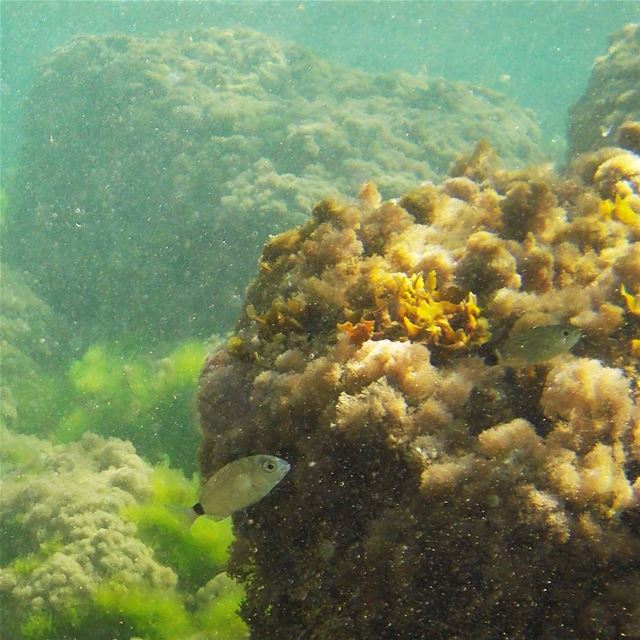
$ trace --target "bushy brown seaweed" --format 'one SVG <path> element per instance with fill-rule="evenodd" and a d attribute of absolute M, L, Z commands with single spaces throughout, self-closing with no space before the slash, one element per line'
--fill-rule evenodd
<path fill-rule="evenodd" d="M 246 311 L 227 347 L 209 356 L 201 378 L 200 411 L 204 438 L 199 459 L 204 477 L 234 457 L 259 450 L 281 455 L 292 463 L 292 473 L 273 494 L 236 521 L 238 536 L 232 570 L 247 582 L 248 597 L 243 614 L 259 638 L 426 638 L 493 639 L 619 638 L 640 636 L 640 421 L 637 343 L 640 327 L 635 305 L 640 288 L 640 244 L 635 219 L 608 213 L 603 202 L 623 196 L 633 216 L 640 214 L 635 154 L 621 150 L 580 158 L 568 176 L 555 176 L 546 169 L 514 172 L 495 169 L 486 145 L 454 168 L 454 176 L 440 184 L 425 183 L 396 201 L 382 201 L 373 185 L 366 185 L 355 202 L 323 201 L 306 224 L 271 239 L 265 246 L 258 276 L 247 293 Z M 565 321 L 580 328 L 584 336 L 572 352 L 534 367 L 514 369 L 484 364 L 480 346 L 490 331 L 495 341 L 514 328 Z M 454 346 L 434 338 L 443 315 L 428 314 L 441 300 L 457 308 L 447 319 L 466 337 Z M 423 327 L 415 331 L 416 301 L 424 302 Z M 473 314 L 455 315 L 473 299 Z M 469 322 L 482 320 L 481 335 Z"/>

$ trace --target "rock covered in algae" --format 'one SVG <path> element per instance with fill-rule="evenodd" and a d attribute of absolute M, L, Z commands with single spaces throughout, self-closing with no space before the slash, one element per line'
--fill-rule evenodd
<path fill-rule="evenodd" d="M 117 344 L 93 344 L 75 358 L 70 357 L 76 344 L 74 328 L 67 325 L 28 285 L 28 280 L 20 271 L 0 264 L 2 299 L 0 306 L 0 425 L 18 432 L 46 437 L 58 443 L 79 440 L 86 431 L 106 436 L 115 436 L 132 442 L 140 455 L 151 461 L 171 459 L 172 464 L 193 473 L 198 442 L 197 427 L 194 422 L 193 399 L 205 353 L 211 342 L 223 339 L 212 335 L 208 343 L 192 340 L 173 345 L 164 352 L 162 348 L 146 349 L 144 354 L 137 352 L 130 341 L 125 348 Z"/>
<path fill-rule="evenodd" d="M 497 93 L 467 84 L 401 74 L 374 75 L 329 64 L 303 49 L 247 30 L 211 29 L 146 38 L 120 35 L 78 37 L 53 52 L 43 63 L 24 109 L 25 149 L 7 218 L 6 257 L 30 271 L 37 290 L 95 338 L 119 338 L 123 332 L 164 334 L 168 338 L 210 334 L 211 330 L 230 327 L 266 236 L 304 221 L 314 201 L 338 191 L 350 193 L 370 177 L 391 194 L 400 193 L 416 182 L 442 174 L 470 139 L 491 138 L 502 156 L 514 164 L 539 159 L 539 133 L 534 118 Z"/>
<path fill-rule="evenodd" d="M 239 585 L 221 575 L 231 534 L 228 525 L 212 523 L 189 532 L 166 504 L 189 500 L 190 484 L 179 472 L 165 467 L 152 468 L 138 456 L 129 442 L 87 433 L 79 442 L 54 447 L 48 441 L 2 429 L 2 490 L 0 508 L 3 526 L 0 535 L 0 604 L 11 616 L 3 617 L 2 638 L 28 640 L 108 637 L 118 640 L 140 637 L 150 640 L 165 640 L 213 637 L 223 640 L 239 640 L 246 636 L 243 623 L 234 613 L 243 594 Z"/>
<path fill-rule="evenodd" d="M 45 368 L 55 369 L 64 353 L 61 344 L 66 336 L 60 322 L 47 304 L 34 293 L 20 273 L 4 265 L 0 265 L 2 293 L 2 303 L 0 307 L 0 351 L 2 355 L 2 374 L 0 378 L 0 423 L 4 426 L 15 426 L 20 417 L 21 404 L 33 400 L 36 393 L 40 390 L 38 386 L 39 378 Z"/>
<path fill-rule="evenodd" d="M 609 172 L 599 154 L 579 159 L 574 172 L 559 177 L 544 170 L 505 171 L 492 168 L 493 153 L 481 144 L 471 156 L 456 163 L 452 176 L 440 183 L 423 183 L 396 200 L 384 201 L 371 183 L 363 186 L 356 201 L 325 200 L 315 207 L 311 221 L 268 240 L 236 332 L 225 347 L 210 356 L 203 370 L 199 403 L 203 437 L 200 462 L 204 477 L 232 458 L 254 451 L 269 451 L 291 461 L 292 471 L 274 493 L 236 521 L 238 536 L 231 569 L 249 585 L 243 616 L 260 639 L 442 638 L 535 640 L 636 637 L 640 635 L 640 417 L 637 343 L 640 336 L 640 191 L 633 172 L 639 157 L 617 148 L 617 171 Z M 515 329 L 562 322 L 579 328 L 583 337 L 572 351 L 532 367 L 485 366 L 481 350 Z"/>
<path fill-rule="evenodd" d="M 578 154 L 608 146 L 619 145 L 640 154 L 640 24 L 629 24 L 610 36 L 609 48 L 606 54 L 596 59 L 585 94 L 575 103 L 571 110 L 569 124 L 569 156 L 573 157 Z"/>

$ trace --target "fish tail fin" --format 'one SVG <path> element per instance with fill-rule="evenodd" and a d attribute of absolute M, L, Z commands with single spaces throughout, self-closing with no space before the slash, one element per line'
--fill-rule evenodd
<path fill-rule="evenodd" d="M 176 505 L 167 505 L 168 509 L 181 521 L 189 527 L 193 524 L 198 517 L 203 514 L 198 512 L 195 507 L 188 507 Z"/>

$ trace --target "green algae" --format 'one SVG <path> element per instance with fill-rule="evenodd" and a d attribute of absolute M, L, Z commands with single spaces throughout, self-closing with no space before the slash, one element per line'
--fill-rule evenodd
<path fill-rule="evenodd" d="M 12 624 L 7 624 L 6 631 L 18 632 L 21 640 L 69 640 L 77 638 L 91 638 L 95 640 L 129 640 L 134 637 L 149 640 L 245 640 L 248 636 L 247 628 L 237 613 L 240 601 L 245 596 L 242 588 L 224 574 L 224 584 L 214 599 L 191 612 L 177 591 L 159 592 L 144 585 L 124 586 L 115 579 L 104 584 L 85 601 L 71 600 L 54 613 L 47 610 L 37 610 L 28 613 L 17 627 Z"/>
<path fill-rule="evenodd" d="M 178 638 L 188 638 L 194 631 L 193 621 L 177 592 L 160 592 L 143 585 L 123 585 L 114 580 L 101 585 L 86 601 L 72 599 L 54 612 L 46 610 L 38 610 L 28 613 L 19 627 L 20 639 L 25 640 L 70 640 L 74 638 L 91 638 L 95 640 L 128 640 L 134 636 L 148 640 L 168 640 Z"/>
<path fill-rule="evenodd" d="M 172 568 L 178 576 L 181 587 L 191 590 L 201 587 L 213 576 L 223 571 L 228 559 L 229 547 L 233 539 L 232 527 L 229 519 L 217 522 L 201 517 L 190 527 L 186 517 L 187 505 L 195 503 L 196 483 L 188 481 L 180 472 L 159 464 L 154 470 L 152 476 L 153 498 L 149 503 L 132 505 L 124 509 L 123 515 L 136 524 L 138 537 L 154 550 L 155 557 L 163 564 Z M 183 517 L 179 505 L 184 505 L 185 516 Z"/>
<path fill-rule="evenodd" d="M 4 586 L 0 591 L 0 607 L 13 612 L 3 623 L 2 638 L 19 638 L 23 640 L 69 640 L 83 638 L 95 640 L 128 640 L 133 637 L 148 640 L 240 640 L 247 637 L 247 629 L 237 613 L 245 594 L 243 588 L 224 573 L 233 536 L 229 519 L 217 523 L 202 517 L 191 526 L 180 514 L 180 505 L 188 505 L 196 498 L 198 478 L 187 478 L 181 470 L 159 463 L 149 471 L 150 495 L 124 506 L 121 515 L 135 526 L 130 535 L 151 549 L 156 562 L 172 569 L 178 578 L 175 586 L 155 587 L 140 577 L 108 572 L 106 577 L 79 596 L 77 592 L 64 595 L 64 588 L 52 599 L 38 602 L 28 596 L 30 584 L 36 584 L 47 573 L 49 560 L 56 554 L 67 555 L 77 541 L 49 533 L 36 546 L 26 533 L 24 515 L 20 510 L 4 513 L 0 562 Z M 12 490 L 44 473 L 43 460 L 54 457 L 59 450 L 47 442 L 30 436 L 17 435 L 5 429 L 2 433 L 3 446 L 1 460 L 25 460 L 26 464 L 19 471 L 13 467 L 6 479 Z M 23 585 L 14 591 L 10 584 Z M 30 449 L 33 459 L 25 457 Z"/>
<path fill-rule="evenodd" d="M 37 551 L 16 557 L 10 562 L 9 567 L 16 575 L 27 575 L 31 573 L 41 566 L 45 560 L 46 560 L 62 548 L 62 542 L 58 539 L 52 539 L 41 542 Z"/>
<path fill-rule="evenodd" d="M 201 628 L 212 630 L 206 637 L 211 640 L 237 640 L 248 636 L 248 628 L 238 614 L 239 603 L 244 599 L 244 590 L 241 585 L 232 579 L 226 574 L 221 574 L 214 579 L 216 590 L 216 597 L 199 609 L 195 614 Z"/>
<path fill-rule="evenodd" d="M 56 631 L 54 627 L 54 620 L 53 615 L 49 612 L 38 611 L 30 614 L 20 626 L 20 632 L 22 640 L 47 640 L 54 637 Z"/>
<path fill-rule="evenodd" d="M 178 594 L 170 592 L 163 593 L 142 586 L 131 588 L 126 587 L 114 581 L 100 587 L 92 598 L 91 616 L 87 616 L 95 627 L 92 631 L 92 637 L 116 638 L 124 640 L 134 635 L 150 640 L 168 640 L 182 637 L 194 630 L 191 620 Z"/>
<path fill-rule="evenodd" d="M 177 347 L 162 359 L 120 354 L 115 348 L 102 345 L 92 345 L 80 359 L 70 365 L 67 376 L 67 382 L 71 389 L 67 410 L 53 431 L 53 441 L 59 443 L 75 441 L 88 430 L 106 436 L 115 436 L 132 441 L 139 453 L 151 461 L 170 457 L 172 464 L 189 471 L 194 470 L 197 441 L 193 402 L 198 377 L 205 353 L 205 345 L 200 342 L 187 342 Z"/>

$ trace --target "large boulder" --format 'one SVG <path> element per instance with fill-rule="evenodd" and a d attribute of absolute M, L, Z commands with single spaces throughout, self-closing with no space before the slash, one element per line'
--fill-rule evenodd
<path fill-rule="evenodd" d="M 226 347 L 210 356 L 201 377 L 200 414 L 204 437 L 199 458 L 204 478 L 235 457 L 259 450 L 280 455 L 293 465 L 287 479 L 247 514 L 237 516 L 233 571 L 249 585 L 243 614 L 257 637 L 350 640 L 354 638 L 491 640 L 497 638 L 528 640 L 640 637 L 640 407 L 638 403 L 640 336 L 640 181 L 634 171 L 639 157 L 619 149 L 611 158 L 583 157 L 579 175 L 557 176 L 538 170 L 511 172 L 491 170 L 489 149 L 481 146 L 469 161 L 457 163 L 452 176 L 436 185 L 425 183 L 396 200 L 384 200 L 372 184 L 364 185 L 357 201 L 330 199 L 316 206 L 310 222 L 270 239 L 263 251 L 259 273 L 247 295 L 243 317 Z M 547 344 L 523 344 L 532 365 L 514 367 L 488 357 L 512 331 L 564 322 L 579 328 L 583 337 L 572 351 L 559 350 L 555 359 L 538 359 Z"/>
<path fill-rule="evenodd" d="M 569 122 L 569 157 L 608 146 L 621 145 L 640 154 L 640 24 L 630 24 L 611 35 L 608 52 L 595 60 L 590 79 L 585 93 L 571 108 Z"/>
<path fill-rule="evenodd" d="M 329 64 L 301 48 L 246 30 L 210 29 L 148 38 L 120 35 L 78 37 L 53 52 L 43 63 L 26 104 L 24 118 L 25 147 L 17 182 L 11 194 L 5 247 L 6 257 L 29 272 L 37 292 L 68 316 L 76 333 L 116 338 L 127 332 L 154 339 L 201 335 L 230 326 L 240 308 L 243 292 L 266 237 L 305 220 L 314 202 L 325 194 L 353 191 L 363 180 L 374 179 L 386 194 L 398 194 L 416 182 L 443 174 L 454 158 L 479 138 L 488 138 L 511 164 L 540 158 L 538 129 L 531 115 L 494 92 L 468 84 L 396 73 L 374 75 Z"/>

